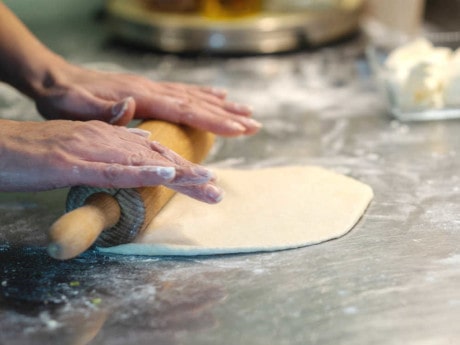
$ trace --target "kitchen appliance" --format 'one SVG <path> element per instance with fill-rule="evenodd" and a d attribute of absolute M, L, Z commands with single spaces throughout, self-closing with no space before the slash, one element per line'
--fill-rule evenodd
<path fill-rule="evenodd" d="M 329 2 L 324 6 L 316 6 L 280 11 L 261 8 L 259 12 L 241 16 L 233 16 L 211 17 L 198 10 L 168 11 L 159 10 L 153 6 L 149 0 L 106 0 L 106 10 L 108 17 L 109 29 L 113 35 L 125 41 L 157 50 L 174 53 L 195 53 L 206 52 L 215 54 L 252 53 L 262 54 L 289 51 L 308 46 L 312 47 L 327 44 L 349 35 L 358 30 L 363 1 L 353 1 L 351 6 L 349 1 L 339 1 Z"/>

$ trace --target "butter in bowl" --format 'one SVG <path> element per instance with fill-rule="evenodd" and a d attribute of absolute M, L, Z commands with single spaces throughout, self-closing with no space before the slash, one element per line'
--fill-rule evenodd
<path fill-rule="evenodd" d="M 390 111 L 394 117 L 400 120 L 432 120 L 439 119 L 460 118 L 460 49 L 454 50 L 450 48 L 436 46 L 424 38 L 418 38 L 390 51 L 384 52 L 374 47 L 368 49 L 368 57 L 372 68 L 382 92 L 388 103 Z"/>

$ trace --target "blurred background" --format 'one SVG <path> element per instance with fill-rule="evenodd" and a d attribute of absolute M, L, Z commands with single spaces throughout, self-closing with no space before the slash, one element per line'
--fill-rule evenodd
<path fill-rule="evenodd" d="M 458 4 L 456 0 L 427 0 L 386 1 L 370 0 L 291 0 L 287 1 L 273 0 L 228 1 L 216 0 L 176 0 L 172 1 L 156 0 L 63 0 L 58 2 L 49 0 L 36 1 L 30 0 L 17 1 L 7 0 L 6 4 L 34 31 L 65 23 L 69 25 L 85 21 L 103 17 L 111 22 L 110 30 L 113 34 L 126 40 L 162 50 L 178 52 L 203 49 L 203 46 L 209 50 L 221 52 L 258 52 L 267 53 L 297 49 L 306 43 L 313 45 L 328 43 L 349 34 L 362 24 L 364 18 L 373 18 L 393 29 L 412 34 L 418 31 L 425 14 L 433 13 L 437 17 L 448 14 L 451 19 L 457 12 Z M 455 30 L 456 20 L 449 20 L 449 30 Z M 438 25 L 448 23 L 445 19 L 435 22 Z M 182 42 L 178 45 L 177 40 L 192 42 L 186 45 Z M 370 30 L 379 30 L 374 25 Z M 240 32 L 250 33 L 248 37 Z M 269 34 L 271 43 L 267 43 Z M 256 43 L 263 39 L 265 43 Z M 226 48 L 216 49 L 220 45 Z M 261 38 L 261 31 L 266 35 Z M 216 36 L 216 32 L 222 35 Z M 239 42 L 240 46 L 233 42 Z"/>
<path fill-rule="evenodd" d="M 224 53 L 268 53 L 291 50 L 309 46 L 329 44 L 362 28 L 373 40 L 386 44 L 400 44 L 405 35 L 413 36 L 428 31 L 433 39 L 456 44 L 459 40 L 460 5 L 458 0 L 408 0 L 404 1 L 390 0 L 386 1 L 372 0 L 245 0 L 175 0 L 171 1 L 159 0 L 64 0 L 60 1 L 44 0 L 39 1 L 29 0 L 18 1 L 6 0 L 6 4 L 38 35 L 54 26 L 75 25 L 82 29 L 84 23 L 98 18 L 110 23 L 108 32 L 113 36 L 120 38 L 127 42 L 139 44 L 146 47 L 172 52 L 202 51 Z"/>
<path fill-rule="evenodd" d="M 61 22 L 76 21 L 93 16 L 95 12 L 100 10 L 103 6 L 105 0 L 81 0 L 77 1 L 73 0 L 62 0 L 58 1 L 48 0 L 42 0 L 38 1 L 30 0 L 23 0 L 19 1 L 13 0 L 5 0 L 4 3 L 29 26 L 34 27 L 52 22 Z"/>

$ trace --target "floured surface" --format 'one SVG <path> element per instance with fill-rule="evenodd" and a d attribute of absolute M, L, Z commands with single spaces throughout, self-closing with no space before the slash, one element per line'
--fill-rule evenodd
<path fill-rule="evenodd" d="M 372 189 L 368 186 L 351 178 L 318 167 L 295 166 L 250 170 L 216 170 L 219 182 L 226 192 L 224 200 L 216 205 L 208 205 L 179 194 L 174 197 L 152 222 L 146 231 L 133 243 L 107 248 L 99 248 L 103 252 L 140 255 L 200 255 L 268 251 L 292 248 L 318 243 L 341 236 L 348 232 L 362 216 L 373 196 Z"/>

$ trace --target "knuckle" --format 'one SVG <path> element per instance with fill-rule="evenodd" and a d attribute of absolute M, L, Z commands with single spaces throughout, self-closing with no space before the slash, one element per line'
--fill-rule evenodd
<path fill-rule="evenodd" d="M 196 118 L 196 113 L 192 112 L 186 112 L 182 114 L 182 120 L 185 122 L 189 123 L 193 122 Z"/>
<path fill-rule="evenodd" d="M 69 165 L 73 162 L 72 158 L 64 147 L 57 147 L 53 150 L 48 152 L 47 156 L 45 159 L 52 164 L 57 166 L 58 167 L 64 167 Z"/>
<path fill-rule="evenodd" d="M 128 156 L 127 163 L 130 165 L 137 166 L 141 165 L 145 162 L 145 158 L 146 158 L 144 154 L 137 152 L 138 153 L 133 153 Z"/>
<path fill-rule="evenodd" d="M 180 119 L 185 121 L 189 121 L 192 120 L 196 117 L 196 113 L 194 109 L 193 101 L 190 97 L 186 97 L 177 102 L 178 110 Z"/>
<path fill-rule="evenodd" d="M 149 144 L 150 147 L 152 151 L 159 153 L 157 154 L 163 155 L 167 152 L 167 148 L 157 141 L 151 141 Z"/>
<path fill-rule="evenodd" d="M 190 109 L 191 105 L 192 107 L 193 102 L 192 98 L 190 96 L 186 96 L 181 98 L 180 99 L 178 102 L 178 106 L 179 104 L 180 108 L 185 110 Z"/>
<path fill-rule="evenodd" d="M 88 139 L 93 139 L 95 138 L 103 140 L 106 139 L 107 132 L 104 129 L 106 124 L 103 122 L 95 120 L 89 121 L 83 121 L 79 122 L 79 121 L 75 122 L 74 127 L 69 139 L 79 141 L 83 140 L 87 143 Z"/>
<path fill-rule="evenodd" d="M 88 138 L 94 137 L 94 129 L 90 128 L 86 123 L 80 123 L 76 122 L 72 130 L 68 135 L 64 144 L 74 148 L 79 147 L 83 145 L 88 144 Z"/>
<path fill-rule="evenodd" d="M 122 167 L 116 164 L 110 164 L 104 169 L 102 173 L 103 177 L 106 182 L 106 183 L 109 188 L 113 188 L 117 186 L 117 182 L 122 173 Z"/>

